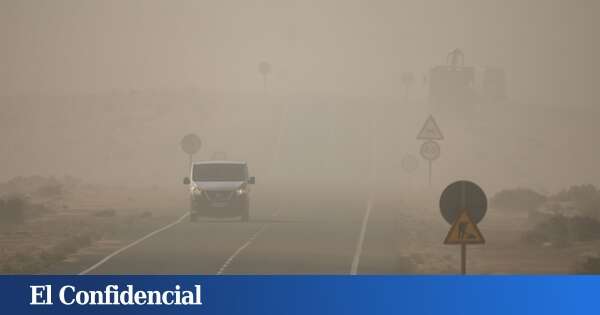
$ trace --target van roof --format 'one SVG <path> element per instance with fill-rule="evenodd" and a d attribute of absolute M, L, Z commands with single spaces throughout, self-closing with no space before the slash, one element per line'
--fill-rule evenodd
<path fill-rule="evenodd" d="M 248 164 L 244 161 L 239 161 L 221 160 L 212 160 L 208 161 L 203 161 L 193 162 L 193 165 L 199 165 L 218 164 L 244 164 L 242 165 Z"/>

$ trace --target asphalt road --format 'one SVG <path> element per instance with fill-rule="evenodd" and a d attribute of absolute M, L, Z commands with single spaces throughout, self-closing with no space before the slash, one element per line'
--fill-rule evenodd
<path fill-rule="evenodd" d="M 141 234 L 115 248 L 91 252 L 53 267 L 48 273 L 83 274 L 382 274 L 407 273 L 411 271 L 401 259 L 402 254 L 397 242 L 402 236 L 401 205 L 383 207 L 379 204 L 376 191 L 372 186 L 376 176 L 375 164 L 377 151 L 374 129 L 376 124 L 367 120 L 366 124 L 355 125 L 362 129 L 365 150 L 363 154 L 362 171 L 349 187 L 360 185 L 356 190 L 332 196 L 326 186 L 321 193 L 296 192 L 286 197 L 265 189 L 252 194 L 251 222 L 244 223 L 233 220 L 215 220 L 207 219 L 192 223 L 185 216 L 187 209 L 171 212 L 179 214 L 163 226 Z M 292 125 L 289 118 L 283 118 L 279 130 L 275 145 L 274 161 L 281 167 L 281 152 L 286 150 L 286 143 L 292 143 L 295 135 L 305 135 L 308 131 L 305 124 Z M 329 124 L 323 124 L 331 135 L 342 142 L 346 138 L 358 139 L 359 135 L 349 133 L 352 129 L 332 131 Z M 316 110 L 310 115 L 333 121 L 333 117 L 324 117 Z M 285 117 L 299 113 L 288 113 L 285 107 L 281 110 Z M 338 162 L 334 160 L 330 166 L 334 167 Z"/>
<path fill-rule="evenodd" d="M 48 273 L 75 274 L 81 273 L 92 274 L 316 274 L 387 274 L 408 272 L 398 261 L 400 253 L 396 241 L 402 232 L 398 224 L 397 209 L 378 207 L 376 200 L 371 200 L 369 212 L 369 194 L 346 200 L 282 200 L 275 202 L 258 199 L 253 202 L 254 209 L 251 221 L 246 223 L 240 222 L 236 219 L 228 220 L 202 219 L 197 222 L 190 222 L 188 217 L 178 220 L 174 219 L 161 227 L 139 235 L 115 248 L 91 252 L 86 255 L 79 255 L 77 260 L 68 260 L 52 268 Z M 186 211 L 181 209 L 181 215 L 185 216 Z"/>

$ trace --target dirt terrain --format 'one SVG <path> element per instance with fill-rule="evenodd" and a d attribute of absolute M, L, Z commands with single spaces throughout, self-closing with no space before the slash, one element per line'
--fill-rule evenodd
<path fill-rule="evenodd" d="M 44 209 L 43 213 L 33 213 L 21 223 L 1 222 L 0 227 L 0 273 L 38 273 L 65 259 L 75 259 L 71 256 L 79 251 L 99 246 L 117 246 L 129 237 L 135 237 L 162 224 L 171 217 L 170 212 L 163 209 L 177 209 L 181 207 L 180 196 L 159 191 L 154 187 L 144 187 L 135 189 L 124 187 L 110 187 L 85 184 L 67 185 L 63 181 L 35 177 L 16 180 L 3 185 L 5 195 L 13 195 L 18 191 L 25 191 L 17 195 L 28 203 Z M 62 187 L 61 194 L 52 198 L 40 198 L 37 187 L 28 191 L 19 186 L 29 186 L 31 181 L 44 183 L 51 182 Z"/>
<path fill-rule="evenodd" d="M 54 208 L 46 214 L 27 219 L 23 224 L 3 224 L 0 228 L 0 273 L 53 273 L 70 272 L 88 267 L 100 258 L 173 221 L 187 209 L 185 189 L 171 193 L 156 187 L 111 187 L 80 184 L 66 189 L 59 202 L 52 203 Z M 411 195 L 392 197 L 383 193 L 375 195 L 373 205 L 374 213 L 368 226 L 375 239 L 367 238 L 367 242 L 372 242 L 378 237 L 395 248 L 396 267 L 384 269 L 386 273 L 450 274 L 459 273 L 460 246 L 443 245 L 443 241 L 450 227 L 441 217 L 437 204 L 437 196 L 433 191 L 425 195 L 415 193 Z M 533 227 L 526 212 L 505 211 L 491 207 L 479 227 L 486 240 L 486 244 L 468 246 L 467 271 L 471 274 L 570 274 L 575 272 L 575 266 L 582 256 L 597 254 L 600 247 L 600 241 L 573 242 L 566 246 L 559 247 L 552 244 L 533 244 L 524 240 L 524 234 Z M 350 235 L 349 242 L 353 241 L 360 219 L 362 203 L 349 203 L 345 206 L 331 200 L 331 205 L 310 220 L 326 227 L 342 219 L 332 213 L 351 211 L 343 208 L 350 204 L 357 207 L 357 218 L 351 220 L 344 227 Z M 292 211 L 287 210 L 291 219 L 315 212 L 308 207 Z M 264 216 L 273 205 L 259 201 L 255 209 L 259 216 Z M 231 224 L 214 222 L 220 233 L 231 233 Z M 386 251 L 371 250 L 374 258 L 388 259 Z M 258 190 L 260 200 L 269 200 L 264 198 L 270 192 Z M 283 209 L 295 206 L 282 198 Z M 380 245 L 369 243 L 370 248 L 388 248 L 386 244 Z M 295 233 L 282 231 L 285 237 L 292 237 Z M 372 271 L 380 272 L 375 260 Z M 386 222 L 394 218 L 389 230 Z"/>
<path fill-rule="evenodd" d="M 471 274 L 569 274 L 574 273 L 576 264 L 583 256 L 597 254 L 600 249 L 600 241 L 576 242 L 564 247 L 558 247 L 547 244 L 536 245 L 526 242 L 523 237 L 526 232 L 532 228 L 528 220 L 527 214 L 501 211 L 493 208 L 489 208 L 485 217 L 478 226 L 486 241 L 484 245 L 469 245 L 467 249 L 467 272 Z M 415 272 L 425 274 L 435 274 L 458 273 L 460 269 L 460 245 L 444 245 L 443 242 L 450 227 L 443 219 L 433 202 L 427 202 L 413 199 L 411 205 L 403 210 L 398 211 L 399 223 L 399 234 L 407 237 L 399 237 L 399 255 L 410 259 L 416 266 Z"/>

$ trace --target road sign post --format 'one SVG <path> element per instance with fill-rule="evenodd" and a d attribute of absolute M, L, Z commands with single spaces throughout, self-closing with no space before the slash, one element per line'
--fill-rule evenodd
<path fill-rule="evenodd" d="M 484 244 L 485 240 L 477 225 L 483 218 L 487 210 L 487 198 L 481 188 L 472 182 L 466 181 L 458 181 L 451 184 L 445 189 L 440 198 L 440 209 L 442 216 L 447 222 L 452 225 L 444 241 L 445 245 L 461 244 L 461 274 L 466 274 L 467 244 Z"/>
<path fill-rule="evenodd" d="M 461 244 L 461 273 L 462 275 L 466 275 L 466 254 L 467 248 L 465 243 Z"/>
<path fill-rule="evenodd" d="M 441 131 L 432 115 L 430 115 L 425 122 L 421 130 L 417 136 L 417 140 L 424 140 L 420 150 L 421 155 L 424 159 L 428 161 L 428 183 L 431 188 L 432 176 L 432 162 L 439 158 L 441 149 L 439 144 L 434 140 L 443 140 L 444 137 Z"/>
<path fill-rule="evenodd" d="M 266 93 L 267 90 L 267 76 L 270 74 L 271 70 L 271 66 L 269 62 L 263 61 L 259 63 L 258 68 L 260 74 L 262 75 L 263 79 L 263 86 Z"/>
<path fill-rule="evenodd" d="M 434 141 L 430 140 L 428 140 L 422 144 L 420 151 L 421 156 L 426 160 L 428 161 L 429 169 L 429 174 L 428 178 L 429 186 L 431 186 L 432 168 L 432 162 L 437 159 L 439 158 L 441 149 L 438 143 Z"/>
<path fill-rule="evenodd" d="M 189 155 L 189 160 L 188 169 L 191 168 L 192 163 L 193 159 L 193 155 L 198 152 L 201 147 L 202 142 L 201 141 L 201 140 L 197 135 L 193 134 L 187 134 L 187 135 L 183 137 L 180 143 L 182 149 L 185 153 Z"/>
<path fill-rule="evenodd" d="M 430 115 L 425 122 L 422 128 L 417 137 L 418 140 L 442 140 L 445 138 L 444 137 L 433 116 L 431 115 Z"/>
<path fill-rule="evenodd" d="M 468 217 L 467 210 L 463 210 L 460 217 L 466 216 L 466 218 L 461 220 L 460 218 L 453 224 L 444 242 L 445 245 L 457 244 L 461 244 L 461 274 L 466 274 L 466 268 L 467 244 L 484 244 L 485 241 L 476 224 Z"/>

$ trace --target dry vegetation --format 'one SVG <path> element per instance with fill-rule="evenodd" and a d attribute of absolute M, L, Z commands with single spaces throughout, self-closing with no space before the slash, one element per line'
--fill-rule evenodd
<path fill-rule="evenodd" d="M 598 219 L 600 212 L 600 204 L 593 204 L 599 193 L 593 186 L 583 185 L 572 187 L 555 195 L 543 196 L 527 189 L 517 189 L 500 192 L 491 198 L 491 205 L 486 216 L 479 226 L 486 240 L 486 244 L 468 246 L 468 272 L 476 274 L 600 274 L 600 223 Z M 458 246 L 443 245 L 443 240 L 450 226 L 441 217 L 433 196 L 423 196 L 419 199 L 416 195 L 409 200 L 407 209 L 412 209 L 407 213 L 401 213 L 399 219 L 399 247 L 402 269 L 411 272 L 431 274 L 459 272 L 460 250 Z M 556 207 L 558 200 L 563 206 Z"/>
<path fill-rule="evenodd" d="M 114 239 L 120 232 L 129 230 L 134 225 L 144 224 L 154 213 L 148 209 L 156 209 L 160 204 L 157 200 L 152 187 L 145 192 L 122 189 L 110 189 L 101 186 L 87 185 L 73 178 L 58 179 L 36 176 L 25 178 L 17 178 L 0 185 L 3 194 L 0 200 L 0 273 L 38 273 L 65 259 L 70 255 L 100 239 L 109 238 Z M 162 203 L 168 202 L 170 198 L 163 198 Z M 145 197 L 145 203 L 140 202 Z"/>

